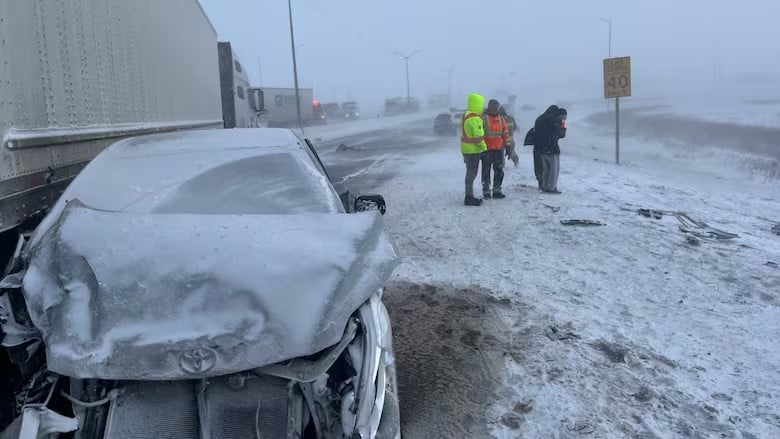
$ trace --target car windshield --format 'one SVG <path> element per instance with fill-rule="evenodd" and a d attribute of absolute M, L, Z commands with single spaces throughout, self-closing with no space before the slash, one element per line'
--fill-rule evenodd
<path fill-rule="evenodd" d="M 322 196 L 323 188 L 318 186 L 315 179 L 291 154 L 279 153 L 248 158 L 227 163 L 197 175 L 179 185 L 166 197 L 152 209 L 152 213 L 240 214 L 254 214 L 325 213 L 332 211 L 327 197 Z"/>
<path fill-rule="evenodd" d="M 284 148 L 224 148 L 215 156 L 213 150 L 194 148 L 181 148 L 173 153 L 126 148 L 110 151 L 93 162 L 72 185 L 66 196 L 78 199 L 87 206 L 102 210 L 141 213 L 238 214 L 268 214 L 331 213 L 336 211 L 333 194 L 325 178 L 301 149 Z"/>

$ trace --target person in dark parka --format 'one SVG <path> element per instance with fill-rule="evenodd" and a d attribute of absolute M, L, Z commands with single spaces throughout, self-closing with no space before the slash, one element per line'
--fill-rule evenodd
<path fill-rule="evenodd" d="M 559 166 L 560 148 L 558 142 L 559 139 L 564 137 L 566 127 L 565 123 L 567 114 L 566 110 L 553 105 L 535 120 L 533 139 L 534 145 L 534 155 L 539 157 L 539 163 L 541 170 L 535 169 L 540 189 L 546 193 L 552 193 L 559 194 L 557 183 L 559 172 Z"/>

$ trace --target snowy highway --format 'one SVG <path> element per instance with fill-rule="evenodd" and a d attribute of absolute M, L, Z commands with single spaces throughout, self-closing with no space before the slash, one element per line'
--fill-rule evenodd
<path fill-rule="evenodd" d="M 357 192 L 384 194 L 388 205 L 386 225 L 397 241 L 404 261 L 386 290 L 386 301 L 394 322 L 403 426 L 406 437 L 626 437 L 649 438 L 693 437 L 780 438 L 780 357 L 774 346 L 780 334 L 780 238 L 770 230 L 780 218 L 780 187 L 764 165 L 773 161 L 697 144 L 699 156 L 680 154 L 688 139 L 655 141 L 629 136 L 624 141 L 624 165 L 611 165 L 612 139 L 608 126 L 595 125 L 604 106 L 571 106 L 569 135 L 563 142 L 561 195 L 543 195 L 536 190 L 529 149 L 522 149 L 520 168 L 508 167 L 505 186 L 508 199 L 487 201 L 481 208 L 463 207 L 463 166 L 456 139 L 433 136 L 429 119 L 410 120 L 376 127 L 367 122 L 365 132 L 334 133 L 315 142 L 336 183 Z M 672 214 L 650 219 L 636 214 L 639 208 L 686 213 L 693 219 L 740 236 L 734 240 L 691 239 Z M 604 222 L 604 227 L 562 226 L 563 219 L 588 219 Z M 520 131 L 525 132 L 535 114 L 519 114 Z"/>
<path fill-rule="evenodd" d="M 407 2 L 202 0 L 0 1 L 0 283 L 0 439 L 232 438 L 365 439 L 780 439 L 780 47 L 770 33 L 780 15 L 780 0 L 719 1 L 700 5 L 676 1 L 498 2 L 488 15 L 474 3 L 443 0 Z M 466 38 L 465 32 L 483 24 L 482 38 Z"/>

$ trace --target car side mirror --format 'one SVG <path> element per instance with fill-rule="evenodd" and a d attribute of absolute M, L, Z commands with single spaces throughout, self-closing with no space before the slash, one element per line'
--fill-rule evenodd
<path fill-rule="evenodd" d="M 262 112 L 265 110 L 264 103 L 264 93 L 262 89 L 258 88 L 249 88 L 250 98 L 250 104 L 254 111 L 258 112 Z"/>
<path fill-rule="evenodd" d="M 385 200 L 383 196 L 374 194 L 375 195 L 360 195 L 355 198 L 354 205 L 354 212 L 359 212 L 371 210 L 376 208 L 383 216 L 386 211 L 386 204 Z"/>

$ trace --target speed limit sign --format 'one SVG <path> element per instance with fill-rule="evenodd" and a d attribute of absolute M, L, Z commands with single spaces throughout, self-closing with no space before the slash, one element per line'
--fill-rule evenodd
<path fill-rule="evenodd" d="M 631 96 L 631 78 L 630 57 L 622 57 L 620 58 L 612 58 L 604 60 L 604 98 L 614 98 Z"/>

